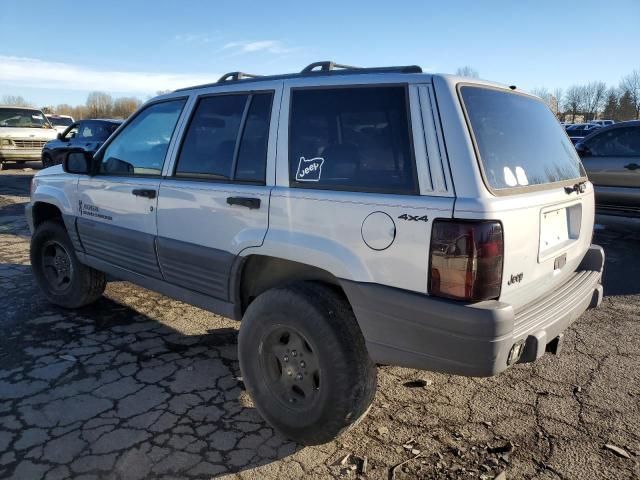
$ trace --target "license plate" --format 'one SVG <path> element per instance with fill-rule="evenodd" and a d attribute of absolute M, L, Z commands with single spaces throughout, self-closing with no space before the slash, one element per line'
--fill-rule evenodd
<path fill-rule="evenodd" d="M 554 210 L 542 213 L 541 224 L 540 253 L 547 251 L 565 242 L 569 239 L 569 232 L 567 218 L 567 212 L 565 208 Z"/>

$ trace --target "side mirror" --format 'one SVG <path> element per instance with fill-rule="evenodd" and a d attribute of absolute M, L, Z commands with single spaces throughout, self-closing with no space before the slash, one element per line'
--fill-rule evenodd
<path fill-rule="evenodd" d="M 580 157 L 584 157 L 591 156 L 592 154 L 591 150 L 585 145 L 583 143 L 579 143 L 575 145 L 575 147 L 577 152 Z"/>
<path fill-rule="evenodd" d="M 93 156 L 91 153 L 80 150 L 71 150 L 65 155 L 62 163 L 63 169 L 66 173 L 81 174 L 90 174 L 93 160 Z"/>

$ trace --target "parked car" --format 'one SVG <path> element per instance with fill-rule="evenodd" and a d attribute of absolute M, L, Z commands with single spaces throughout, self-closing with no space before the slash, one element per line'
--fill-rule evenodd
<path fill-rule="evenodd" d="M 304 444 L 324 443 L 346 429 L 368 410 L 376 390 L 376 363 L 473 376 L 492 376 L 518 363 L 531 362 L 560 348 L 563 331 L 587 309 L 602 302 L 603 249 L 591 244 L 594 221 L 594 193 L 573 147 L 549 108 L 537 97 L 477 79 L 423 73 L 417 66 L 357 69 L 319 61 L 297 74 L 253 78 L 237 72 L 225 75 L 216 83 L 178 90 L 146 102 L 95 153 L 68 151 L 62 165 L 40 171 L 34 178 L 26 216 L 32 232 L 31 261 L 36 281 L 49 302 L 72 309 L 97 301 L 108 278 L 124 279 L 240 321 L 238 356 L 244 383 L 259 413 L 283 435 Z"/>
<path fill-rule="evenodd" d="M 50 123 L 53 125 L 57 132 L 62 133 L 70 126 L 74 123 L 73 117 L 65 115 L 47 114 L 46 116 Z"/>
<path fill-rule="evenodd" d="M 57 138 L 46 143 L 42 151 L 42 164 L 44 169 L 53 165 L 60 164 L 65 153 L 73 149 L 86 151 L 94 154 L 99 148 L 118 127 L 122 122 L 122 120 L 110 120 L 96 119 L 94 120 L 83 120 L 70 124 L 63 133 L 58 134 Z"/>
<path fill-rule="evenodd" d="M 594 131 L 602 127 L 598 125 L 586 123 L 578 123 L 566 128 L 566 131 L 573 144 L 575 144 Z"/>
<path fill-rule="evenodd" d="M 56 131 L 40 110 L 28 107 L 0 106 L 0 171 L 9 160 L 20 163 L 40 159 L 43 146 L 48 141 L 56 136 Z"/>
<path fill-rule="evenodd" d="M 616 122 L 614 120 L 606 119 L 602 119 L 598 120 L 593 120 L 588 123 L 598 125 L 602 127 L 612 125 Z"/>
<path fill-rule="evenodd" d="M 595 184 L 596 196 L 596 202 L 598 206 L 606 208 L 623 209 L 640 213 L 640 121 L 628 121 L 618 123 L 598 130 L 586 137 L 576 145 L 576 149 L 581 158 L 590 180 Z"/>

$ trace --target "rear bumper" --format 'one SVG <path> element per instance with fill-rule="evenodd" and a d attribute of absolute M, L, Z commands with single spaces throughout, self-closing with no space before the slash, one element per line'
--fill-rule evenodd
<path fill-rule="evenodd" d="M 42 149 L 6 149 L 4 150 L 0 150 L 0 161 L 29 161 L 40 160 L 41 158 Z"/>
<path fill-rule="evenodd" d="M 343 281 L 342 285 L 350 301 L 366 341 L 369 353 L 374 362 L 469 376 L 492 376 L 508 368 L 509 353 L 516 344 L 523 344 L 523 349 L 519 359 L 520 363 L 534 361 L 544 355 L 547 345 L 551 343 L 588 308 L 598 306 L 602 299 L 601 279 L 605 253 L 600 246 L 591 246 L 579 267 L 565 283 L 551 293 L 516 311 L 511 305 L 497 301 L 487 301 L 474 304 L 463 304 L 384 286 Z"/>

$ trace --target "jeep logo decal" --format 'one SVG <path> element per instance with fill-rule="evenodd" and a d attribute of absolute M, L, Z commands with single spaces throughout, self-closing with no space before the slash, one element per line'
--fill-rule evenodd
<path fill-rule="evenodd" d="M 321 177 L 322 166 L 325 158 L 319 157 L 308 159 L 301 157 L 296 175 L 296 181 L 303 182 L 318 182 Z"/>
<path fill-rule="evenodd" d="M 507 283 L 508 286 L 512 285 L 516 283 L 520 283 L 522 281 L 523 277 L 523 273 L 522 272 L 514 275 L 513 274 L 510 276 L 510 280 Z"/>

